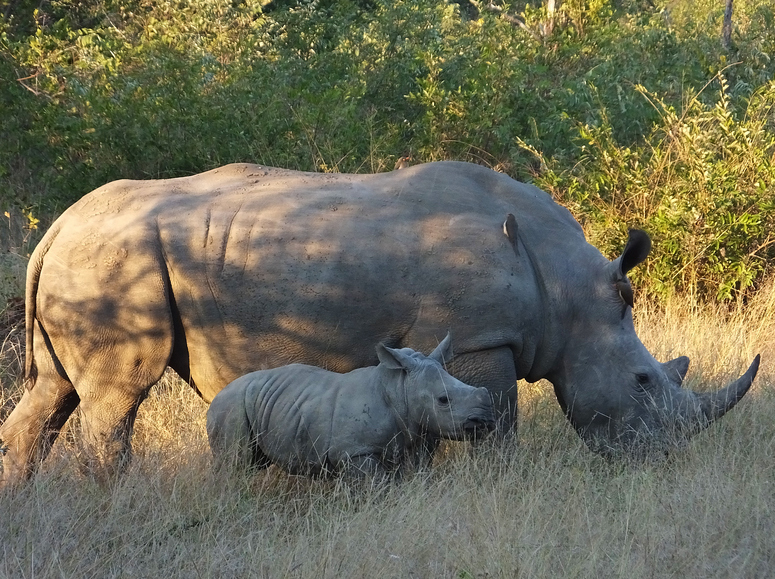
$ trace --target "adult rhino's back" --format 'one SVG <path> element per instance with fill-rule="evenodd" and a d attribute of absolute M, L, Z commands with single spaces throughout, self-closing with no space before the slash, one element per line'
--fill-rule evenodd
<path fill-rule="evenodd" d="M 507 211 L 531 214 L 524 227 L 535 221 L 564 226 L 576 224 L 543 193 L 485 169 L 462 163 L 440 163 L 379 175 L 325 175 L 293 172 L 248 165 L 232 165 L 192 177 L 149 182 L 121 181 L 107 185 L 84 198 L 64 215 L 61 231 L 48 256 L 67 260 L 74 287 L 84 268 L 97 268 L 89 287 L 74 290 L 103 308 L 93 308 L 95 317 L 112 308 L 142 307 L 149 293 L 152 299 L 166 291 L 173 316 L 157 316 L 173 322 L 174 346 L 170 363 L 209 400 L 230 380 L 257 367 L 270 367 L 298 361 L 342 371 L 374 363 L 373 344 L 382 341 L 400 346 L 411 332 L 423 348 L 455 326 L 459 353 L 477 348 L 484 332 L 501 341 L 511 340 L 506 303 L 515 292 L 524 304 L 536 303 L 536 285 L 530 270 L 518 262 L 500 228 Z M 42 269 L 40 288 L 54 288 L 62 274 L 61 268 Z M 126 305 L 107 304 L 131 287 L 137 288 Z M 105 275 L 118 279 L 106 287 Z"/>

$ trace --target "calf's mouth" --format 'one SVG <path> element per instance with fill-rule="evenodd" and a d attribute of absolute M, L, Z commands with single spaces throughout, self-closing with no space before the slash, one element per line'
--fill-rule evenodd
<path fill-rule="evenodd" d="M 481 413 L 483 414 L 471 414 L 466 420 L 463 426 L 463 430 L 467 436 L 474 435 L 480 435 L 485 434 L 495 429 L 496 423 L 494 417 L 490 414 Z"/>

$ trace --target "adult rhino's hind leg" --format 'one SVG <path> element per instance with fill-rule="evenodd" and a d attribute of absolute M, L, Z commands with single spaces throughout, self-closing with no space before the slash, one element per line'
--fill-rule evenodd
<path fill-rule="evenodd" d="M 172 347 L 172 337 L 163 331 L 150 340 L 151 333 L 138 332 L 128 337 L 114 335 L 93 358 L 86 369 L 73 382 L 80 399 L 82 460 L 91 473 L 101 479 L 108 478 L 121 471 L 129 462 L 132 452 L 131 439 L 138 408 L 147 395 L 150 389 L 162 376 L 167 365 Z M 140 326 L 142 321 L 139 316 L 135 319 Z"/>
<path fill-rule="evenodd" d="M 132 454 L 131 440 L 138 407 L 147 394 L 147 390 L 138 396 L 125 392 L 113 393 L 109 396 L 84 397 L 81 402 L 81 460 L 87 471 L 100 479 L 108 479 L 125 468 L 129 462 Z"/>
<path fill-rule="evenodd" d="M 42 331 L 38 324 L 34 337 L 34 347 L 37 370 L 37 377 L 34 384 L 25 389 L 22 397 L 0 428 L 0 446 L 6 451 L 0 458 L 2 469 L 0 476 L 0 487 L 15 484 L 29 478 L 39 463 L 47 456 L 61 429 L 80 401 L 73 386 L 54 357 Z"/>
<path fill-rule="evenodd" d="M 81 422 L 81 460 L 90 472 L 101 479 L 108 478 L 121 471 L 129 462 L 132 452 L 131 439 L 138 409 L 150 389 L 162 376 L 171 351 L 171 339 L 163 339 L 153 348 L 138 335 L 126 341 L 113 340 L 100 351 L 86 371 L 72 381 L 80 398 Z"/>
<path fill-rule="evenodd" d="M 138 408 L 152 386 L 161 378 L 170 358 L 173 347 L 174 331 L 165 266 L 151 248 L 135 247 L 126 240 L 115 238 L 104 247 L 117 247 L 115 260 L 110 255 L 97 261 L 98 266 L 90 269 L 62 260 L 49 260 L 42 271 L 37 303 L 37 316 L 79 397 L 82 436 L 76 439 L 81 446 L 80 459 L 100 478 L 109 477 L 123 467 L 131 456 L 131 436 Z M 64 286 L 69 291 L 54 291 Z"/>

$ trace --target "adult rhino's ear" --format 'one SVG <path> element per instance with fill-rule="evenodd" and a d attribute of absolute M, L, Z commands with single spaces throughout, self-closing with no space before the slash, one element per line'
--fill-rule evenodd
<path fill-rule="evenodd" d="M 447 362 L 451 360 L 453 354 L 452 352 L 451 335 L 449 331 L 446 336 L 442 341 L 429 356 L 431 358 L 443 365 Z"/>
<path fill-rule="evenodd" d="M 508 213 L 505 221 L 503 224 L 503 230 L 509 241 L 515 254 L 519 257 L 518 240 L 518 227 L 514 214 Z"/>
<path fill-rule="evenodd" d="M 387 347 L 383 343 L 379 343 L 376 348 L 377 355 L 380 363 L 381 364 L 390 369 L 403 370 L 408 370 L 412 367 L 414 360 L 399 349 L 395 349 Z"/>
<path fill-rule="evenodd" d="M 619 294 L 624 302 L 632 308 L 634 304 L 632 287 L 626 277 L 626 273 L 645 260 L 649 253 L 651 248 L 651 241 L 649 236 L 645 232 L 640 230 L 630 229 L 627 243 L 621 256 L 619 257 L 610 264 L 610 276 Z"/>
<path fill-rule="evenodd" d="M 621 279 L 633 268 L 644 261 L 648 255 L 651 249 L 651 240 L 647 233 L 641 230 L 630 229 L 627 243 L 622 254 L 614 263 L 617 264 L 618 273 Z"/>

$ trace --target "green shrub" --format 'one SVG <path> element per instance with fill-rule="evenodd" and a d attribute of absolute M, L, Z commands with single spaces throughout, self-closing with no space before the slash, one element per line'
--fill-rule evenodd
<path fill-rule="evenodd" d="M 632 273 L 655 294 L 664 296 L 676 290 L 727 299 L 740 296 L 760 280 L 775 256 L 775 83 L 771 82 L 752 95 L 742 113 L 736 113 L 725 76 L 717 75 L 717 99 L 714 105 L 703 104 L 697 97 L 690 100 L 680 114 L 657 96 L 638 86 L 638 91 L 658 110 L 661 119 L 642 146 L 628 147 L 618 144 L 605 113 L 597 126 L 579 125 L 578 133 L 584 153 L 581 162 L 568 172 L 556 164 L 537 180 L 585 222 L 590 240 L 610 255 L 616 254 L 628 227 L 643 227 L 653 236 L 654 249 L 647 268 Z"/>
<path fill-rule="evenodd" d="M 710 0 L 671 2 L 668 10 L 641 0 L 566 0 L 549 28 L 543 2 L 499 2 L 503 14 L 484 9 L 478 19 L 462 18 L 457 4 L 437 0 L 305 1 L 264 15 L 261 0 L 49 0 L 0 2 L 0 88 L 0 209 L 26 210 L 47 219 L 93 188 L 113 179 L 169 177 L 200 172 L 229 162 L 246 161 L 312 171 L 372 172 L 390 169 L 398 157 L 411 152 L 416 161 L 459 159 L 488 165 L 523 180 L 541 172 L 540 158 L 552 170 L 536 178 L 588 222 L 593 241 L 610 251 L 628 225 L 642 225 L 654 233 L 658 259 L 651 262 L 652 291 L 663 296 L 672 285 L 728 298 L 753 283 L 768 260 L 766 195 L 737 179 L 769 184 L 769 164 L 747 165 L 732 156 L 744 146 L 765 153 L 764 136 L 749 146 L 739 131 L 754 130 L 766 115 L 769 80 L 775 76 L 775 37 L 769 0 L 752 0 L 736 8 L 733 45 L 728 52 L 720 47 L 721 7 Z M 676 232 L 687 228 L 693 210 L 704 214 L 701 230 L 679 240 Z M 723 102 L 702 86 L 724 70 Z M 631 198 L 642 180 L 659 191 L 641 202 Z M 701 175 L 710 202 L 704 201 L 688 175 Z M 677 140 L 668 127 L 687 122 L 689 135 Z M 656 171 L 659 154 L 668 168 Z"/>

